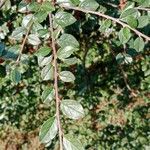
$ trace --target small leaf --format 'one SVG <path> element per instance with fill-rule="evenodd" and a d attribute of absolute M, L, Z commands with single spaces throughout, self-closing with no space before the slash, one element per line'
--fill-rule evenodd
<path fill-rule="evenodd" d="M 15 68 L 11 73 L 11 79 L 15 84 L 16 82 L 16 84 L 20 82 L 21 78 L 21 73 Z"/>
<path fill-rule="evenodd" d="M 61 109 L 64 115 L 65 115 L 69 118 L 74 119 L 79 119 L 83 117 L 84 116 L 84 112 L 83 108 L 81 104 L 74 100 L 66 99 L 68 100 L 63 100 L 61 103 Z"/>
<path fill-rule="evenodd" d="M 12 33 L 11 38 L 17 40 L 21 40 L 24 34 L 26 34 L 27 31 L 26 28 L 22 27 L 17 27 Z"/>
<path fill-rule="evenodd" d="M 22 21 L 22 27 L 27 28 L 29 28 L 33 22 L 34 17 L 33 14 L 29 14 L 25 16 Z"/>
<path fill-rule="evenodd" d="M 51 51 L 50 47 L 46 46 L 41 47 L 36 53 L 36 56 L 43 56 L 41 57 L 47 56 L 50 52 Z"/>
<path fill-rule="evenodd" d="M 142 38 L 138 37 L 134 42 L 134 48 L 139 52 L 143 50 L 145 45 L 145 44 Z"/>
<path fill-rule="evenodd" d="M 135 18 L 138 16 L 138 11 L 137 10 L 133 8 L 128 8 L 130 9 L 125 9 L 127 10 L 123 11 L 120 17 L 120 19 L 124 20 L 125 22 L 127 18 L 127 17 L 131 16 Z"/>
<path fill-rule="evenodd" d="M 50 63 L 49 65 L 47 65 L 42 69 L 41 73 L 41 77 L 44 81 L 48 80 L 53 79 L 53 67 Z"/>
<path fill-rule="evenodd" d="M 77 49 L 71 46 L 66 46 L 68 47 L 60 48 L 57 53 L 58 58 L 62 60 L 69 57 L 70 56 L 72 56 L 70 55 L 74 53 L 73 52 Z"/>
<path fill-rule="evenodd" d="M 38 65 L 41 67 L 48 65 L 50 62 L 51 64 L 52 59 L 52 55 L 48 56 L 50 57 L 46 57 L 38 56 Z"/>
<path fill-rule="evenodd" d="M 127 43 L 131 36 L 130 29 L 129 30 L 126 26 L 125 28 L 122 28 L 119 33 L 119 39 L 122 44 L 123 44 Z"/>
<path fill-rule="evenodd" d="M 35 14 L 35 16 L 36 20 L 40 23 L 44 21 L 45 20 L 46 20 L 48 14 L 47 13 L 47 12 L 41 10 L 39 11 Z"/>
<path fill-rule="evenodd" d="M 142 28 L 146 26 L 150 23 L 149 18 L 149 16 L 142 16 L 138 17 L 138 28 Z"/>
<path fill-rule="evenodd" d="M 67 64 L 68 65 L 73 65 L 77 63 L 78 59 L 76 57 L 72 57 L 74 58 L 63 59 L 63 62 Z"/>
<path fill-rule="evenodd" d="M 63 47 L 70 46 L 75 47 L 79 47 L 79 43 L 75 38 L 75 37 L 70 34 L 62 34 L 60 38 L 58 39 L 58 43 L 61 47 L 65 48 Z"/>
<path fill-rule="evenodd" d="M 65 150 L 84 150 L 83 146 L 82 145 L 78 139 L 77 141 L 77 137 L 75 140 L 72 136 L 68 135 L 64 135 L 63 139 L 63 143 Z"/>
<path fill-rule="evenodd" d="M 56 90 L 48 88 L 46 89 L 42 92 L 42 98 L 44 101 L 44 103 L 48 103 L 52 101 L 54 97 L 55 91 Z"/>
<path fill-rule="evenodd" d="M 127 17 L 127 22 L 132 28 L 136 28 L 138 24 L 137 19 L 132 16 L 128 16 L 130 17 Z"/>
<path fill-rule="evenodd" d="M 55 10 L 55 7 L 51 4 L 52 3 L 48 1 L 44 1 L 44 3 L 43 1 L 40 9 L 43 11 L 47 12 L 47 14 Z"/>
<path fill-rule="evenodd" d="M 41 142 L 44 143 L 50 143 L 52 139 L 56 136 L 58 130 L 57 126 L 57 122 L 56 118 L 53 117 L 44 122 L 40 130 L 39 137 Z"/>
<path fill-rule="evenodd" d="M 30 34 L 28 37 L 28 42 L 31 44 L 35 46 L 40 44 L 41 42 L 37 35 L 35 34 Z"/>
<path fill-rule="evenodd" d="M 0 55 L 1 57 L 4 50 L 5 50 L 5 46 L 3 42 L 2 44 L 0 41 Z"/>
<path fill-rule="evenodd" d="M 125 54 L 119 53 L 116 57 L 117 62 L 120 64 L 124 64 L 124 63 L 128 64 L 132 62 L 133 61 L 132 57 L 128 54 Z"/>
<path fill-rule="evenodd" d="M 55 16 L 55 20 L 57 24 L 59 24 L 62 28 L 63 26 L 63 28 L 72 24 L 77 20 L 72 16 L 72 14 L 62 11 L 59 12 L 57 12 Z"/>
<path fill-rule="evenodd" d="M 96 10 L 99 6 L 99 4 L 94 0 L 82 0 L 82 2 L 78 5 L 81 7 L 88 10 Z"/>
<path fill-rule="evenodd" d="M 60 72 L 59 76 L 62 81 L 67 82 L 73 82 L 75 80 L 75 76 L 69 71 L 63 71 L 61 72 Z"/>

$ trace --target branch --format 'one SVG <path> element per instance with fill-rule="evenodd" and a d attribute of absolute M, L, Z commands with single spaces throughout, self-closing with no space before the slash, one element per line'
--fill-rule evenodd
<path fill-rule="evenodd" d="M 21 56 L 23 52 L 25 44 L 27 40 L 27 38 L 28 36 L 33 23 L 31 23 L 28 29 L 24 39 L 23 40 L 22 44 L 21 45 L 21 46 L 17 60 L 16 59 L 16 64 L 18 64 L 21 58 Z"/>
<path fill-rule="evenodd" d="M 88 13 L 96 15 L 104 18 L 109 19 L 123 26 L 124 27 L 126 27 L 130 29 L 131 30 L 140 37 L 143 37 L 145 40 L 150 41 L 150 37 L 148 37 L 148 36 L 133 28 L 127 24 L 121 21 L 117 18 L 112 17 L 108 15 L 106 15 L 102 13 L 89 10 L 84 9 L 77 7 L 73 7 L 69 6 L 59 5 L 62 7 L 68 9 L 79 11 L 86 13 Z"/>
<path fill-rule="evenodd" d="M 141 7 L 137 7 L 134 9 L 145 11 L 150 11 L 150 9 L 148 8 Z"/>
<path fill-rule="evenodd" d="M 52 21 L 53 19 L 52 14 L 49 14 L 49 18 L 50 28 L 51 33 L 52 45 L 53 55 L 54 59 L 53 57 L 54 72 L 54 86 L 55 92 L 56 108 L 56 112 L 57 124 L 59 132 L 59 138 L 60 146 L 60 150 L 63 150 L 63 142 L 62 144 L 63 137 L 61 125 L 60 118 L 60 101 L 58 93 L 58 74 L 57 59 L 57 55 L 55 41 L 54 36 L 53 25 L 53 21 Z"/>
<path fill-rule="evenodd" d="M 2 8 L 6 2 L 8 0 L 3 0 L 5 1 L 0 2 L 0 8 Z"/>

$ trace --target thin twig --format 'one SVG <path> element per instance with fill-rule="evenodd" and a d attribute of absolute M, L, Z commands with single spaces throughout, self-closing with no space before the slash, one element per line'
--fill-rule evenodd
<path fill-rule="evenodd" d="M 79 11 L 86 13 L 88 13 L 96 15 L 104 18 L 109 19 L 123 26 L 123 27 L 127 27 L 128 28 L 138 35 L 139 37 L 143 37 L 145 40 L 150 41 L 150 37 L 148 37 L 148 36 L 133 28 L 127 24 L 121 21 L 117 18 L 112 17 L 99 12 L 97 12 L 89 10 L 84 9 L 77 7 L 73 7 L 69 6 L 59 5 L 62 7 L 68 9 Z"/>
<path fill-rule="evenodd" d="M 135 9 L 145 11 L 150 11 L 150 9 L 149 8 L 139 7 L 135 7 Z"/>
<path fill-rule="evenodd" d="M 23 54 L 24 47 L 26 42 L 31 28 L 33 23 L 31 23 L 24 38 L 22 43 L 21 46 L 18 57 L 16 61 L 16 64 L 18 64 L 21 58 L 22 52 Z"/>
<path fill-rule="evenodd" d="M 133 8 L 139 10 L 144 11 L 150 11 L 150 9 L 148 8 L 142 7 L 138 6 L 140 7 L 135 7 Z M 103 3 L 114 8 L 118 8 L 118 5 L 113 4 L 108 2 L 105 2 Z"/>
<path fill-rule="evenodd" d="M 53 19 L 52 14 L 49 14 L 49 18 L 50 28 L 51 33 L 52 45 L 53 55 L 54 59 L 53 57 L 54 72 L 54 87 L 55 91 L 56 107 L 56 112 L 57 124 L 59 132 L 59 136 L 60 150 L 63 150 L 63 141 L 62 143 L 63 137 L 61 125 L 60 118 L 60 99 L 58 93 L 58 74 L 57 59 L 57 55 L 55 41 L 53 27 L 53 21 L 52 21 Z"/>
<path fill-rule="evenodd" d="M 2 8 L 6 2 L 8 0 L 3 0 L 5 1 L 0 2 L 0 8 Z"/>
<path fill-rule="evenodd" d="M 128 76 L 127 75 L 120 64 L 118 63 L 119 68 L 123 76 L 124 84 L 125 82 L 126 87 L 131 94 L 132 96 L 137 97 L 137 94 L 133 92 L 133 90 L 128 83 Z M 111 52 L 114 57 L 116 57 L 113 50 L 111 48 L 110 50 Z"/>

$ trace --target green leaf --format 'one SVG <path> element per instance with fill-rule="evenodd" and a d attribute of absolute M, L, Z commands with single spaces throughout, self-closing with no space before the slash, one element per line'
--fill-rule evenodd
<path fill-rule="evenodd" d="M 36 20 L 40 23 L 44 21 L 45 20 L 46 20 L 48 14 L 46 13 L 48 12 L 43 11 L 39 10 L 41 11 L 38 11 L 35 15 Z"/>
<path fill-rule="evenodd" d="M 68 65 L 73 65 L 77 63 L 78 59 L 76 57 L 72 57 L 74 58 L 63 59 L 63 62 L 67 64 Z"/>
<path fill-rule="evenodd" d="M 40 44 L 41 42 L 39 38 L 36 34 L 30 34 L 28 37 L 28 41 L 30 44 L 35 46 Z"/>
<path fill-rule="evenodd" d="M 128 8 L 130 9 L 125 9 L 127 10 L 123 11 L 120 17 L 120 19 L 124 20 L 125 22 L 127 18 L 127 17 L 131 16 L 135 18 L 137 17 L 139 12 L 137 10 L 133 8 Z"/>
<path fill-rule="evenodd" d="M 131 36 L 130 29 L 129 30 L 126 26 L 125 28 L 122 28 L 119 33 L 119 39 L 122 44 L 124 44 L 128 42 Z"/>
<path fill-rule="evenodd" d="M 138 18 L 138 28 L 142 28 L 148 25 L 150 23 L 149 19 L 150 21 L 149 16 L 141 16 L 139 17 Z"/>
<path fill-rule="evenodd" d="M 67 100 L 62 100 L 61 102 L 61 106 L 60 106 L 63 113 L 65 115 L 69 118 L 74 119 L 79 119 L 83 117 L 84 115 L 84 111 L 82 105 L 78 102 L 74 100 L 66 99 Z"/>
<path fill-rule="evenodd" d="M 12 33 L 11 38 L 16 40 L 20 40 L 24 37 L 22 36 L 25 35 L 27 31 L 26 28 L 22 27 L 19 27 L 15 29 Z"/>
<path fill-rule="evenodd" d="M 138 37 L 134 42 L 134 47 L 138 52 L 143 51 L 145 44 L 142 38 Z"/>
<path fill-rule="evenodd" d="M 79 47 L 79 43 L 75 38 L 75 37 L 70 34 L 62 34 L 60 38 L 58 40 L 58 44 L 63 48 L 69 46 L 76 47 L 74 48 Z"/>
<path fill-rule="evenodd" d="M 63 143 L 65 150 L 84 150 L 83 146 L 82 145 L 78 139 L 77 141 L 77 137 L 75 140 L 72 136 L 68 135 L 64 135 L 63 139 Z"/>
<path fill-rule="evenodd" d="M 55 93 L 55 90 L 50 88 L 45 89 L 42 93 L 42 98 L 44 101 L 44 103 L 48 103 L 52 101 L 54 97 Z"/>
<path fill-rule="evenodd" d="M 60 72 L 59 76 L 62 81 L 67 82 L 73 82 L 75 80 L 75 76 L 69 71 L 63 71 L 61 72 Z"/>
<path fill-rule="evenodd" d="M 51 64 L 52 59 L 52 55 L 48 56 L 50 57 L 46 57 L 38 56 L 38 65 L 41 67 L 48 65 L 50 62 Z"/>
<path fill-rule="evenodd" d="M 18 6 L 18 12 L 22 13 L 26 13 L 28 10 L 28 5 L 25 1 L 21 1 Z"/>
<path fill-rule="evenodd" d="M 15 84 L 16 82 L 16 84 L 20 82 L 21 78 L 21 74 L 18 70 L 18 69 L 15 68 L 11 73 L 11 79 Z"/>
<path fill-rule="evenodd" d="M 0 42 L 0 55 L 1 57 L 3 52 L 5 49 L 5 47 L 4 43 Z"/>
<path fill-rule="evenodd" d="M 54 139 L 56 135 L 58 130 L 57 126 L 57 122 L 56 118 L 53 117 L 44 122 L 40 130 L 39 137 L 41 142 L 44 143 L 50 143 L 52 139 Z"/>
<path fill-rule="evenodd" d="M 132 57 L 128 54 L 119 53 L 116 57 L 117 62 L 120 64 L 129 64 L 133 61 Z"/>
<path fill-rule="evenodd" d="M 73 52 L 77 50 L 77 49 L 71 46 L 67 46 L 63 48 L 60 48 L 57 53 L 58 58 L 62 60 L 69 57 L 70 56 L 72 56 L 70 55 L 74 53 Z"/>
<path fill-rule="evenodd" d="M 130 17 L 127 17 L 127 22 L 132 28 L 136 28 L 138 24 L 138 23 L 137 19 L 132 16 L 128 16 Z"/>
<path fill-rule="evenodd" d="M 34 1 L 35 2 L 31 1 L 33 2 L 29 3 L 29 7 L 28 5 L 29 10 L 34 12 L 38 12 L 40 8 L 40 4 L 39 3 Z"/>
<path fill-rule="evenodd" d="M 94 0 L 84 0 L 78 5 L 81 7 L 88 10 L 96 10 L 99 6 L 99 4 Z"/>
<path fill-rule="evenodd" d="M 42 69 L 41 73 L 41 77 L 44 81 L 48 80 L 53 79 L 53 67 L 50 63 L 49 65 L 47 65 Z"/>
<path fill-rule="evenodd" d="M 43 11 L 47 12 L 47 14 L 55 10 L 55 7 L 51 4 L 52 3 L 48 1 L 44 1 L 44 3 L 43 1 L 40 9 Z"/>
<path fill-rule="evenodd" d="M 50 47 L 46 46 L 41 47 L 36 53 L 36 56 L 43 56 L 41 57 L 47 56 L 50 52 L 51 51 Z"/>
<path fill-rule="evenodd" d="M 25 16 L 22 21 L 22 27 L 27 28 L 29 28 L 33 22 L 34 18 L 33 14 L 29 14 Z"/>
<path fill-rule="evenodd" d="M 63 28 L 72 24 L 77 20 L 73 17 L 73 15 L 72 14 L 62 11 L 58 12 L 57 12 L 55 16 L 55 20 L 57 24 L 59 24 L 62 28 L 63 26 Z"/>

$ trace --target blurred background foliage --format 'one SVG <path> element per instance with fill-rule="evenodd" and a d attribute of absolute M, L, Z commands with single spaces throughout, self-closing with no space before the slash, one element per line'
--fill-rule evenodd
<path fill-rule="evenodd" d="M 85 117 L 82 119 L 75 122 L 71 120 L 63 118 L 62 119 L 63 128 L 65 133 L 74 133 L 77 138 L 85 145 L 85 149 L 90 150 L 146 150 L 150 149 L 150 130 L 149 126 L 150 116 L 149 102 L 150 98 L 150 59 L 149 44 L 146 44 L 143 51 L 137 52 L 132 45 L 132 38 L 127 44 L 126 48 L 122 47 L 116 35 L 120 28 L 111 22 L 102 19 L 100 20 L 96 17 L 92 15 L 85 15 L 77 12 L 75 15 L 78 21 L 65 29 L 65 33 L 72 33 L 80 43 L 80 50 L 74 54 L 78 59 L 77 64 L 71 66 L 69 70 L 75 74 L 76 79 L 74 84 L 69 83 L 63 84 L 59 84 L 60 97 L 71 98 L 76 99 L 81 102 L 85 110 Z M 22 81 L 16 85 L 10 81 L 10 76 L 4 73 L 12 67 L 9 61 L 18 52 L 9 50 L 11 46 L 7 43 L 14 43 L 7 37 L 10 35 L 12 28 L 17 27 L 20 22 L 20 16 L 24 14 L 15 13 L 15 6 L 19 4 L 20 1 L 8 1 L 5 10 L 0 10 L 0 33 L 1 41 L 0 46 L 4 48 L 4 43 L 8 50 L 14 54 L 13 56 L 7 55 L 9 59 L 4 61 L 3 58 L 0 58 L 0 140 L 0 150 L 7 149 L 14 150 L 21 149 L 25 150 L 52 149 L 57 149 L 57 144 L 50 148 L 44 148 L 44 146 L 39 143 L 38 136 L 39 127 L 43 122 L 45 120 L 55 112 L 55 104 L 53 101 L 50 105 L 44 104 L 41 98 L 42 90 L 47 86 L 52 87 L 54 82 L 48 82 L 42 81 L 39 73 L 40 69 L 37 65 L 37 59 L 34 55 L 35 50 L 30 45 L 26 45 L 24 55 L 26 63 L 19 66 L 22 71 Z M 108 3 L 112 3 L 118 5 L 120 1 L 102 1 L 98 0 L 102 11 L 114 16 L 118 16 L 118 8 L 110 6 Z M 120 53 L 125 51 L 132 57 L 133 61 L 130 63 L 119 63 L 116 56 Z M 148 35 L 150 31 L 149 24 L 140 30 Z M 59 64 L 64 68 L 69 66 L 63 64 Z M 12 6 L 12 9 L 8 8 Z M 145 11 L 141 13 L 145 14 Z"/>

